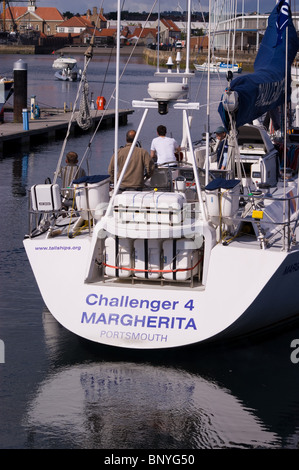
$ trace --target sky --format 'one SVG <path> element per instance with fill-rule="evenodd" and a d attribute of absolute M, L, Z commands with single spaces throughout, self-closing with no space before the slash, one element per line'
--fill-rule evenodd
<path fill-rule="evenodd" d="M 36 0 L 36 6 L 52 6 L 57 8 L 61 13 L 68 11 L 75 14 L 77 13 L 84 14 L 87 10 L 97 6 L 98 10 L 102 7 L 104 12 L 117 11 L 117 0 L 99 0 Z M 244 0 L 244 7 L 245 13 L 250 12 L 257 11 L 257 5 L 259 4 L 260 13 L 266 13 L 272 11 L 276 3 L 276 0 Z M 123 9 L 131 11 L 144 11 L 149 12 L 152 8 L 155 0 L 121 0 L 121 6 L 124 1 Z M 160 11 L 167 10 L 179 10 L 178 4 L 183 10 L 186 10 L 187 0 L 173 0 L 173 2 L 169 2 L 169 0 L 160 0 Z M 209 0 L 191 0 L 192 9 L 200 11 L 208 11 Z M 158 0 L 153 11 L 158 11 Z M 238 0 L 238 5 L 242 6 L 242 0 Z M 12 1 L 11 4 L 18 3 Z"/>

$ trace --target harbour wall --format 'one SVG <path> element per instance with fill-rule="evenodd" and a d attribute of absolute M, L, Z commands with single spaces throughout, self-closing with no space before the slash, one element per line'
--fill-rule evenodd
<path fill-rule="evenodd" d="M 53 47 L 32 45 L 0 45 L 0 54 L 49 54 L 53 52 Z M 239 51 L 234 53 L 235 61 L 242 64 L 244 71 L 253 71 L 253 65 L 256 55 L 254 51 L 249 53 L 246 51 Z M 157 51 L 141 46 L 137 46 L 132 53 L 134 57 L 138 56 L 143 57 L 145 63 L 152 65 L 156 65 L 157 61 Z M 55 51 L 55 55 L 60 53 L 74 55 L 84 54 L 86 51 L 88 46 L 76 46 L 63 47 Z M 207 59 L 207 50 L 203 50 L 201 54 L 194 50 L 190 50 L 190 68 L 192 69 L 193 62 L 204 63 Z M 174 50 L 159 51 L 159 61 L 161 66 L 165 66 L 170 54 L 175 64 L 176 51 Z M 94 55 L 111 55 L 111 47 L 94 47 L 93 51 Z M 132 46 L 124 46 L 120 48 L 120 54 L 123 56 L 129 56 L 132 52 Z M 227 51 L 223 50 L 215 51 L 215 55 L 218 59 L 226 61 L 227 59 Z M 182 66 L 184 66 L 186 54 L 186 49 L 181 50 Z M 116 47 L 114 49 L 113 53 L 116 53 Z"/>

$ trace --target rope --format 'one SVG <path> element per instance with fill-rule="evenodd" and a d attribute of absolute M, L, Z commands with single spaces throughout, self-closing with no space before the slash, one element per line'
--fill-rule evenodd
<path fill-rule="evenodd" d="M 173 269 L 175 270 L 169 269 L 170 270 L 154 269 L 156 270 L 150 269 L 146 269 L 130 268 L 118 266 L 110 265 L 106 263 L 101 263 L 106 267 L 121 270 L 137 272 L 154 273 L 168 273 L 185 272 L 190 271 L 194 269 L 202 262 L 203 258 L 202 256 L 197 263 L 194 266 L 187 268 Z"/>
<path fill-rule="evenodd" d="M 89 129 L 92 125 L 92 119 L 90 113 L 90 107 L 88 98 L 89 92 L 89 86 L 85 76 L 83 85 L 81 101 L 80 100 L 79 110 L 77 118 L 77 122 L 80 127 L 84 130 L 85 130 Z"/>

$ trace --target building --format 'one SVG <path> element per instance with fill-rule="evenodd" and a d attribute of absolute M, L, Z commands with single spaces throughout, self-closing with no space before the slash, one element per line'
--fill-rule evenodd
<path fill-rule="evenodd" d="M 92 14 L 90 9 L 87 10 L 86 16 L 81 17 L 84 18 L 91 22 L 94 27 L 95 25 L 97 29 L 100 29 L 107 28 L 107 19 L 104 17 L 103 12 L 103 8 L 101 8 L 99 13 L 98 14 L 97 7 L 93 7 L 93 9 Z"/>
<path fill-rule="evenodd" d="M 138 45 L 143 46 L 147 46 L 153 43 L 156 43 L 157 39 L 157 29 L 155 28 L 146 28 L 136 27 L 133 32 L 132 34 L 128 35 L 129 36 L 127 38 L 129 42 L 135 41 L 137 37 L 138 39 Z"/>
<path fill-rule="evenodd" d="M 36 7 L 36 0 L 29 0 L 27 6 L 12 6 L 9 8 L 5 8 L 0 17 L 0 23 L 3 31 L 13 32 L 14 31 L 23 34 L 31 31 L 38 32 L 47 36 L 55 35 L 57 29 L 64 19 L 58 9 L 53 7 Z"/>
<path fill-rule="evenodd" d="M 268 19 L 269 15 L 263 15 L 255 13 L 251 15 L 245 14 L 240 15 L 235 18 L 223 19 L 217 23 L 215 18 L 214 23 L 218 27 L 212 28 L 213 34 L 213 42 L 212 47 L 217 50 L 225 50 L 235 48 L 235 50 L 256 52 L 262 39 L 268 24 Z M 298 31 L 299 23 L 299 16 L 295 12 L 293 15 L 293 21 L 296 31 Z"/>
<path fill-rule="evenodd" d="M 79 17 L 75 16 L 63 22 L 58 26 L 57 31 L 55 35 L 56 38 L 63 38 L 67 39 L 67 41 L 75 44 L 88 43 L 90 42 L 91 37 L 94 37 L 95 43 L 100 42 L 100 39 L 99 24 L 102 28 L 106 28 L 107 21 L 103 15 L 102 9 L 98 14 L 96 6 L 94 7 L 92 15 L 90 10 L 87 10 L 87 14 Z"/>
<path fill-rule="evenodd" d="M 172 44 L 176 42 L 177 40 L 181 39 L 181 31 L 179 27 L 171 20 L 162 18 L 161 20 L 160 18 L 159 38 L 159 42 L 161 43 L 168 44 Z M 155 27 L 158 31 L 158 19 L 155 23 L 154 21 L 153 27 Z"/>

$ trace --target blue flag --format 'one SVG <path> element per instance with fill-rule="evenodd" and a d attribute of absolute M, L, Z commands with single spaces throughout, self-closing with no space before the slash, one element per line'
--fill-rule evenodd
<path fill-rule="evenodd" d="M 296 31 L 293 24 L 289 7 L 288 1 L 284 0 L 275 6 L 268 20 L 268 26 L 267 28 L 254 63 L 254 73 L 240 76 L 231 81 L 229 90 L 237 92 L 238 100 L 238 108 L 234 113 L 234 117 L 237 127 L 251 122 L 271 110 L 276 108 L 284 103 L 285 91 L 287 92 L 287 99 L 290 100 L 291 88 L 290 83 L 291 65 L 297 53 L 299 44 Z M 229 128 L 229 117 L 221 100 L 218 110 L 225 127 Z M 286 27 L 288 27 L 288 43 L 286 46 Z M 285 69 L 286 57 L 287 50 L 287 74 Z M 287 86 L 284 80 L 287 75 Z"/>
<path fill-rule="evenodd" d="M 277 30 L 277 41 L 276 45 L 280 44 L 282 41 L 282 35 L 288 24 L 288 22 L 290 15 L 290 9 L 289 0 L 281 0 L 277 8 L 279 12 L 277 16 L 276 26 Z"/>

